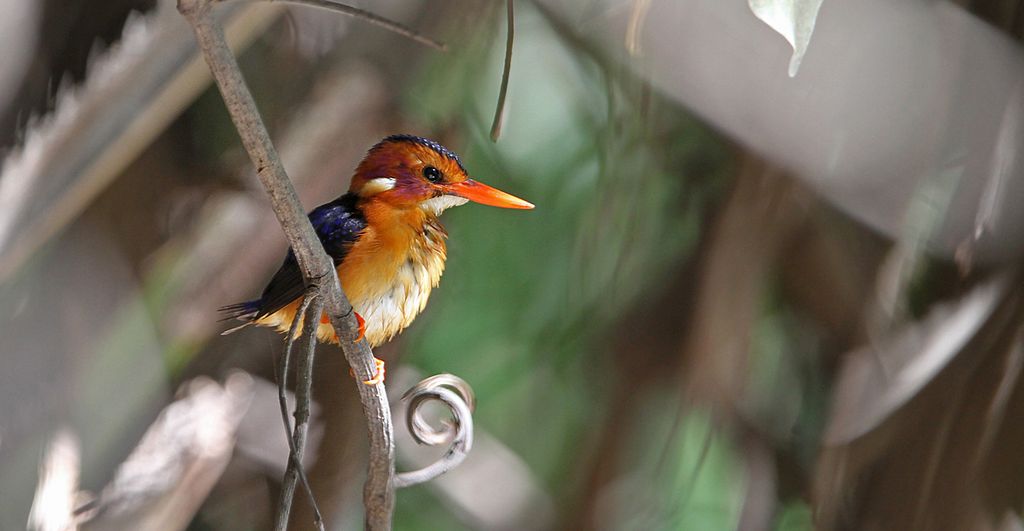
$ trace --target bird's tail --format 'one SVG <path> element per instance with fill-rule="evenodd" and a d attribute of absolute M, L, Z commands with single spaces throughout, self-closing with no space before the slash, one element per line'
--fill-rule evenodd
<path fill-rule="evenodd" d="M 260 300 L 254 300 L 230 305 L 219 308 L 222 317 L 219 322 L 235 319 L 244 322 L 241 325 L 227 330 L 221 333 L 221 335 L 227 335 L 250 325 L 259 317 L 260 309 Z"/>

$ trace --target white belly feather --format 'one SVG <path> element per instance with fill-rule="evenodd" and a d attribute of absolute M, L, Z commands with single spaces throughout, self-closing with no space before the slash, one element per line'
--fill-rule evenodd
<path fill-rule="evenodd" d="M 442 255 L 428 259 L 425 263 L 416 263 L 412 260 L 406 261 L 395 273 L 391 282 L 384 284 L 390 288 L 352 302 L 354 308 L 364 319 L 366 324 L 365 335 L 370 344 L 379 344 L 387 341 L 410 324 L 425 307 L 432 289 L 438 285 L 444 266 L 444 259 Z"/>
<path fill-rule="evenodd" d="M 439 225 L 428 224 L 424 229 L 422 238 L 410 247 L 404 261 L 394 271 L 391 279 L 381 279 L 379 291 L 364 294 L 359 298 L 351 301 L 355 310 L 364 318 L 366 339 L 373 345 L 384 343 L 408 326 L 425 307 L 432 289 L 438 285 L 443 271 L 446 257 L 445 232 Z"/>

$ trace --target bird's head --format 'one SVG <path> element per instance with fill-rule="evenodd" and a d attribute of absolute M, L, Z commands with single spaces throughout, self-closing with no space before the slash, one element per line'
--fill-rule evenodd
<path fill-rule="evenodd" d="M 419 208 L 433 215 L 438 215 L 447 208 L 464 204 L 468 201 L 505 208 L 532 209 L 534 205 L 524 200 L 470 179 L 456 154 L 436 142 L 420 137 L 408 135 L 396 135 L 387 137 L 372 148 L 357 168 L 349 190 L 361 199 L 385 204 L 398 209 Z"/>

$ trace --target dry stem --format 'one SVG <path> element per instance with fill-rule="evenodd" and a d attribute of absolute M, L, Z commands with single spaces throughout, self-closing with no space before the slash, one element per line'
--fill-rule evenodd
<path fill-rule="evenodd" d="M 221 29 L 210 14 L 211 0 L 178 0 L 178 9 L 192 26 L 206 61 L 209 66 L 245 148 L 257 170 L 257 175 L 270 198 L 273 209 L 295 255 L 307 286 L 316 286 L 320 291 L 325 310 L 340 338 L 340 344 L 357 380 L 369 380 L 375 371 L 372 353 L 365 341 L 354 342 L 358 332 L 351 305 L 342 291 L 331 261 L 324 250 L 313 229 L 266 131 L 252 97 L 243 80 L 236 60 L 227 44 Z M 393 429 L 388 402 L 383 383 L 373 386 L 357 385 L 367 420 L 370 448 L 367 479 L 364 490 L 367 529 L 390 529 L 394 500 L 394 452 Z"/>

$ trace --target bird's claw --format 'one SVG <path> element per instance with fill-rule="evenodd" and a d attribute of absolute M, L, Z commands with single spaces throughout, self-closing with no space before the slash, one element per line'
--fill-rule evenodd
<path fill-rule="evenodd" d="M 357 319 L 358 327 L 358 335 L 353 342 L 356 343 L 363 339 L 365 336 L 365 321 L 360 314 L 356 312 L 354 317 Z"/>
<path fill-rule="evenodd" d="M 371 379 L 362 381 L 363 384 L 373 386 L 384 381 L 386 372 L 385 363 L 382 359 L 374 358 L 375 366 L 375 374 Z"/>
<path fill-rule="evenodd" d="M 363 384 L 373 386 L 384 381 L 386 372 L 386 365 L 384 361 L 374 357 L 375 369 L 375 373 L 370 379 L 361 381 Z M 354 370 L 350 369 L 350 375 L 355 376 Z"/>

